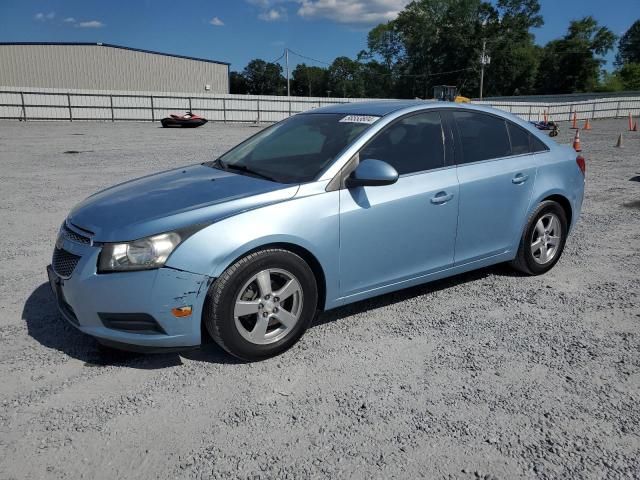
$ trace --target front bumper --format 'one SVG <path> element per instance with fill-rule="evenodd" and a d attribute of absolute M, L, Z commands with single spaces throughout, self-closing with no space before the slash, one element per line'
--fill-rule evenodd
<path fill-rule="evenodd" d="M 169 268 L 141 271 L 97 274 L 96 268 L 100 247 L 77 244 L 66 239 L 61 248 L 81 258 L 68 278 L 62 278 L 51 266 L 47 267 L 49 282 L 55 295 L 59 311 L 66 320 L 81 331 L 94 337 L 105 344 L 118 347 L 135 346 L 135 350 L 152 351 L 169 348 L 173 349 L 198 346 L 201 342 L 201 318 L 204 299 L 211 281 L 210 277 Z M 156 321 L 158 329 L 132 330 L 120 324 L 119 329 L 108 328 L 103 320 L 110 314 L 137 314 Z M 176 318 L 171 312 L 172 308 L 192 306 L 192 313 L 189 317 Z"/>

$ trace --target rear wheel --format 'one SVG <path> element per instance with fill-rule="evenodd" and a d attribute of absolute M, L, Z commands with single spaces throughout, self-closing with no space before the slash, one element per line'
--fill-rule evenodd
<path fill-rule="evenodd" d="M 217 343 L 228 352 L 243 360 L 261 360 L 281 353 L 293 345 L 302 335 L 315 315 L 317 304 L 317 286 L 313 272 L 302 258 L 286 250 L 278 249 L 269 249 L 250 254 L 229 267 L 211 287 L 205 303 L 204 320 L 208 332 Z"/>
<path fill-rule="evenodd" d="M 553 201 L 543 201 L 530 216 L 519 245 L 517 256 L 512 262 L 512 266 L 525 273 L 532 275 L 539 275 L 547 272 L 557 263 L 563 251 L 568 230 L 567 218 L 564 209 L 557 203 Z"/>

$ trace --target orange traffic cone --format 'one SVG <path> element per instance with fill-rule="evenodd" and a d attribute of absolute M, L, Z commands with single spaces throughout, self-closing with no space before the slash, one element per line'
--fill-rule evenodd
<path fill-rule="evenodd" d="M 573 114 L 572 125 L 571 129 L 578 129 L 577 120 L 577 115 L 575 111 Z"/>
<path fill-rule="evenodd" d="M 620 148 L 624 147 L 623 146 L 623 137 L 622 133 L 620 133 L 616 144 L 615 147 Z"/>
<path fill-rule="evenodd" d="M 589 119 L 587 118 L 584 125 L 583 130 L 591 130 L 592 128 Z"/>
<path fill-rule="evenodd" d="M 576 134 L 574 138 L 573 145 L 574 150 L 577 152 L 581 152 L 581 143 L 580 139 L 579 130 L 576 130 Z"/>

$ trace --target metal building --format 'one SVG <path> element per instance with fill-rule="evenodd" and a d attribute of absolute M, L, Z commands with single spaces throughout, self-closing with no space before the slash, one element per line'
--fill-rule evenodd
<path fill-rule="evenodd" d="M 100 43 L 26 43 L 0 43 L 0 86 L 9 87 L 55 88 L 74 89 L 193 93 L 229 93 L 229 63 L 162 53 Z"/>

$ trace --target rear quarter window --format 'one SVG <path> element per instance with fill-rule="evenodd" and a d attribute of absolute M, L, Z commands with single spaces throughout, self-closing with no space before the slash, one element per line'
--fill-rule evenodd
<path fill-rule="evenodd" d="M 527 154 L 531 153 L 531 145 L 530 147 L 531 140 L 530 138 L 531 136 L 529 132 L 515 124 L 511 122 L 507 121 L 508 128 L 511 144 L 512 155 L 520 155 Z"/>
<path fill-rule="evenodd" d="M 540 139 L 538 139 L 535 135 L 531 134 L 530 136 L 531 144 L 531 151 L 532 153 L 549 151 L 549 147 L 543 143 Z"/>

